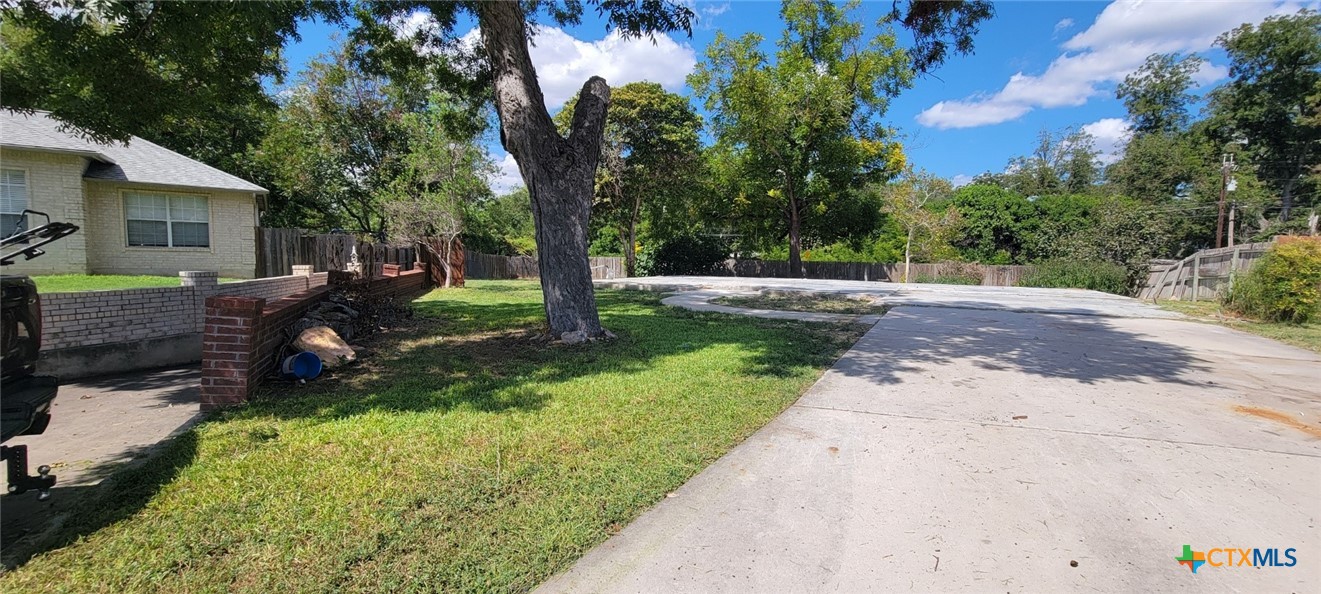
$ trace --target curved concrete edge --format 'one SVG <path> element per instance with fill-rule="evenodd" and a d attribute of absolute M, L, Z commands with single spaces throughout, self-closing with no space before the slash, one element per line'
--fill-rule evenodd
<path fill-rule="evenodd" d="M 597 287 L 670 293 L 706 291 L 808 293 L 881 298 L 886 305 L 1072 315 L 1121 318 L 1145 318 L 1187 320 L 1186 316 L 1133 298 L 1087 290 L 926 284 L 899 284 L 879 282 L 768 278 L 674 276 L 670 277 L 645 277 L 594 281 Z"/>
<path fill-rule="evenodd" d="M 681 292 L 661 299 L 663 305 L 674 306 L 696 311 L 721 313 L 770 319 L 815 322 L 852 323 L 871 326 L 880 321 L 882 315 L 863 315 L 802 312 L 745 308 L 709 303 L 713 299 L 729 296 L 751 296 L 760 294 L 760 291 L 718 290 L 698 290 Z"/>

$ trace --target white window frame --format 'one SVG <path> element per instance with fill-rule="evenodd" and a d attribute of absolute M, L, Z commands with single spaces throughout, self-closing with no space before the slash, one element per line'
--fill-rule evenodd
<path fill-rule="evenodd" d="M 131 249 L 154 250 L 178 250 L 211 251 L 214 243 L 212 233 L 211 195 L 199 193 L 172 192 L 156 190 L 120 190 L 121 198 L 120 202 L 124 224 L 124 238 L 126 247 Z M 174 246 L 173 223 L 198 223 L 202 221 L 173 220 L 169 197 L 184 197 L 201 198 L 206 204 L 207 219 L 205 223 L 207 227 L 207 246 Z M 145 245 L 135 245 L 130 242 L 128 224 L 130 220 L 165 222 L 167 245 L 163 246 Z M 128 200 L 131 195 L 144 195 L 157 196 L 166 198 L 166 219 L 130 219 L 128 213 L 129 209 Z"/>
<path fill-rule="evenodd" d="M 7 172 L 20 172 L 23 176 L 23 207 L 16 212 L 0 211 L 0 214 L 23 216 L 23 210 L 33 208 L 31 203 L 32 197 L 30 179 L 30 173 L 26 168 L 10 167 L 2 167 L 0 171 Z M 6 236 L 13 232 L 13 228 L 0 229 L 0 236 Z M 0 186 L 8 186 L 13 185 L 7 183 L 1 175 L 0 177 Z M 25 216 L 24 221 L 24 228 L 27 229 L 27 221 Z"/>

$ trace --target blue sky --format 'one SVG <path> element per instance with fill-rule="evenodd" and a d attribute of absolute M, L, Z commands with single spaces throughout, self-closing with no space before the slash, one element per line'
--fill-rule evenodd
<path fill-rule="evenodd" d="M 896 99 L 884 119 L 901 132 L 911 163 L 960 183 L 983 171 L 1002 171 L 1009 159 L 1030 151 L 1038 131 L 1078 126 L 1093 134 L 1108 161 L 1123 144 L 1126 131 L 1123 105 L 1113 97 L 1114 86 L 1153 52 L 1199 53 L 1210 60 L 1197 79 L 1208 89 L 1227 75 L 1223 53 L 1211 48 L 1216 35 L 1245 22 L 1257 22 L 1271 14 L 1292 13 L 1303 7 L 1317 9 L 1318 1 L 1119 0 L 1114 2 L 1025 1 L 996 3 L 997 15 L 982 26 L 973 55 L 953 58 Z M 684 80 L 718 29 L 731 37 L 755 31 L 772 43 L 782 34 L 777 1 L 692 1 L 699 18 L 691 37 L 676 35 L 660 37 L 655 45 L 645 40 L 624 40 L 605 34 L 605 27 L 590 8 L 581 25 L 564 30 L 542 27 L 532 55 L 550 108 L 556 110 L 591 75 L 602 75 L 613 85 L 650 79 L 677 93 L 691 94 Z M 333 27 L 312 22 L 301 29 L 303 41 L 286 49 L 291 73 L 296 73 L 310 57 L 330 49 Z M 501 170 L 492 183 L 501 191 L 519 183 L 513 160 L 494 144 L 491 155 Z M 864 3 L 856 16 L 872 23 L 892 4 L 888 1 Z"/>

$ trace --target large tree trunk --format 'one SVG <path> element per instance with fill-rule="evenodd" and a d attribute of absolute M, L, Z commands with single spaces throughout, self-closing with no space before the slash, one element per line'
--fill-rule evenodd
<path fill-rule="evenodd" d="M 799 278 L 806 278 L 806 273 L 802 262 L 801 251 L 801 218 L 797 200 L 794 198 L 791 187 L 788 191 L 789 219 L 789 261 L 790 275 Z"/>
<path fill-rule="evenodd" d="M 623 251 L 625 258 L 625 272 L 627 277 L 636 277 L 636 252 L 637 232 L 641 203 L 641 193 L 635 193 L 629 218 L 620 235 L 623 240 Z"/>
<path fill-rule="evenodd" d="M 625 226 L 619 230 L 622 239 L 622 243 L 625 265 L 625 274 L 628 278 L 636 276 L 636 224 Z"/>
<path fill-rule="evenodd" d="M 604 334 L 597 311 L 588 256 L 588 222 L 610 91 L 604 80 L 594 76 L 583 85 L 567 140 L 560 136 L 547 110 L 528 51 L 525 17 L 518 2 L 477 2 L 479 26 L 493 72 L 496 109 L 500 119 L 502 145 L 515 158 L 531 198 L 544 305 L 551 332 L 555 337 L 567 332 L 585 332 L 590 338 Z"/>

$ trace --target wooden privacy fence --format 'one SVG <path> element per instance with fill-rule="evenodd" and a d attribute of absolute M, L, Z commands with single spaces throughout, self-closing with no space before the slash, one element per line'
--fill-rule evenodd
<path fill-rule="evenodd" d="M 1271 248 L 1272 242 L 1245 244 L 1231 247 L 1203 250 L 1177 262 L 1161 261 L 1154 262 L 1146 284 L 1139 294 L 1140 298 L 1156 300 L 1161 299 L 1187 300 L 1214 299 L 1231 284 L 1234 275 L 1246 271 Z"/>
<path fill-rule="evenodd" d="M 472 279 L 502 279 L 539 278 L 537 258 L 525 256 L 504 256 L 467 252 L 464 261 L 466 277 Z M 589 257 L 593 279 L 609 279 L 625 277 L 623 259 L 618 257 Z"/>
<path fill-rule="evenodd" d="M 344 234 L 308 234 L 301 230 L 257 227 L 256 234 L 257 277 L 281 276 L 292 274 L 292 265 L 313 265 L 315 273 L 333 270 L 345 270 L 355 249 L 364 271 L 374 276 L 381 276 L 383 264 L 398 264 L 405 270 L 411 270 L 418 254 L 414 248 L 359 241 L 355 236 Z"/>
<path fill-rule="evenodd" d="M 1017 265 L 987 265 L 957 262 L 910 264 L 910 282 L 936 282 L 957 277 L 970 279 L 979 277 L 981 285 L 992 286 L 1015 286 L 1034 267 Z M 899 263 L 817 262 L 803 262 L 807 278 L 825 280 L 848 280 L 898 282 L 902 280 L 904 265 Z M 787 261 L 741 260 L 728 260 L 715 273 L 724 276 L 774 278 L 796 278 Z"/>

